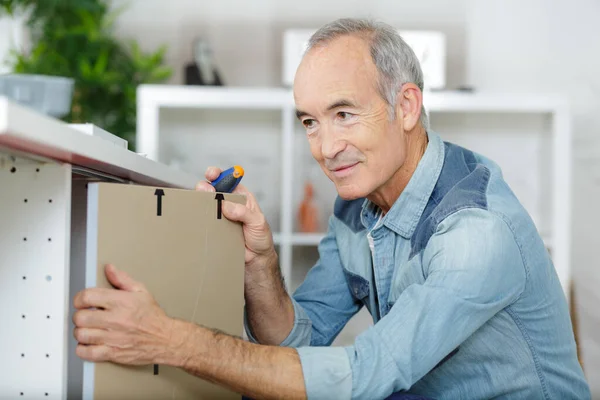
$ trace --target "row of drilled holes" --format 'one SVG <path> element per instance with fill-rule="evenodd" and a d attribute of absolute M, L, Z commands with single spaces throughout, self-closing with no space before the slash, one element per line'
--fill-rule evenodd
<path fill-rule="evenodd" d="M 49 283 L 52 279 L 52 276 L 51 275 L 47 275 L 46 278 L 46 279 Z M 27 278 L 27 276 L 23 276 L 22 279 L 22 280 L 26 280 Z"/>
<path fill-rule="evenodd" d="M 16 167 L 13 166 L 10 171 L 11 173 L 15 173 L 16 171 Z M 24 200 L 24 203 L 28 203 L 28 199 L 26 197 Z M 51 199 L 49 199 L 48 202 L 51 203 L 54 201 Z M 25 237 L 24 236 L 23 241 L 27 241 L 27 237 Z M 38 168 L 36 168 L 36 172 L 38 172 L 41 170 Z M 50 238 L 48 238 L 48 242 L 50 242 L 53 240 Z"/>
<path fill-rule="evenodd" d="M 25 358 L 25 353 L 21 353 L 21 358 Z M 46 354 L 46 358 L 50 358 L 50 355 L 48 354 Z"/>
<path fill-rule="evenodd" d="M 26 315 L 24 313 L 22 316 L 22 319 L 26 319 Z M 49 319 L 51 318 L 50 315 L 47 315 L 46 318 Z"/>
<path fill-rule="evenodd" d="M 12 167 L 10 171 L 11 173 L 15 173 L 16 171 L 16 167 Z M 46 278 L 47 281 L 51 281 L 52 277 L 48 275 Z M 26 354 L 22 353 L 21 352 L 21 357 L 24 358 Z M 20 392 L 20 396 L 24 396 L 24 392 Z M 45 396 L 49 396 L 49 392 L 45 392 Z M 24 199 L 24 202 L 27 203 L 29 199 Z M 49 199 L 48 202 L 52 204 L 52 199 Z M 26 236 L 22 239 L 27 242 L 27 240 Z M 51 318 L 50 315 L 47 315 L 46 318 L 49 319 Z M 36 172 L 38 172 L 41 170 L 38 168 L 36 168 Z M 53 240 L 50 238 L 48 238 L 48 242 L 50 242 Z M 51 356 L 48 354 L 46 354 L 46 358 L 48 358 Z M 24 319 L 27 317 L 24 315 L 22 315 L 22 318 Z M 23 280 L 26 280 L 26 276 L 23 276 Z"/>
<path fill-rule="evenodd" d="M 16 171 L 16 168 L 14 167 L 12 167 L 10 171 L 13 173 L 17 172 Z M 24 203 L 28 203 L 28 199 L 26 197 L 24 200 Z M 49 199 L 48 202 L 51 203 L 54 201 L 51 199 Z M 27 237 L 25 237 L 24 236 L 23 241 L 27 241 Z M 48 242 L 50 242 L 53 240 L 50 238 L 48 238 Z M 39 168 L 36 168 L 36 172 L 39 172 Z"/>
<path fill-rule="evenodd" d="M 28 199 L 26 197 L 24 200 L 24 203 L 28 203 Z M 52 238 L 48 238 L 47 241 L 50 242 L 52 241 Z M 51 199 L 49 199 L 48 202 L 51 203 L 54 201 Z M 25 237 L 24 236 L 23 241 L 27 241 L 27 237 Z M 38 171 L 40 170 L 38 169 L 37 169 Z M 13 168 L 14 170 L 14 167 Z M 12 172 L 12 169 L 11 170 Z"/>
<path fill-rule="evenodd" d="M 23 353 L 21 353 L 21 358 L 25 358 L 25 354 Z M 24 396 L 25 395 L 24 392 L 20 392 L 20 396 Z M 50 358 L 50 354 L 46 354 L 46 358 Z M 49 393 L 47 392 L 44 393 L 45 396 L 49 396 Z M 50 317 L 48 314 L 47 318 L 49 319 Z M 25 317 L 23 314 L 23 318 Z"/>
<path fill-rule="evenodd" d="M 16 167 L 13 166 L 10 171 L 11 173 L 15 173 L 16 171 Z M 28 199 L 26 197 L 24 200 L 24 203 L 28 203 Z M 51 199 L 49 199 L 48 202 L 51 203 L 54 201 Z M 24 236 L 23 241 L 27 241 L 27 237 L 25 237 Z M 36 168 L 36 172 L 38 172 L 41 170 L 38 168 Z M 50 242 L 53 240 L 50 238 L 48 238 L 48 242 Z"/>
<path fill-rule="evenodd" d="M 51 281 L 52 279 L 53 278 L 49 275 L 45 277 L 47 281 Z M 16 168 L 12 166 L 11 171 L 12 173 L 16 172 Z M 28 199 L 26 197 L 24 200 L 24 203 L 28 203 Z M 48 238 L 48 242 L 52 242 L 52 238 Z M 23 241 L 27 241 L 27 237 L 25 237 L 24 236 Z M 53 202 L 52 199 L 49 199 L 48 202 L 51 203 Z M 27 279 L 26 276 L 23 276 L 22 279 L 25 280 Z M 27 317 L 24 315 L 22 315 L 22 318 L 24 319 Z M 50 319 L 50 315 L 47 315 L 47 319 Z M 39 168 L 38 169 L 37 167 L 36 172 L 39 172 Z M 22 356 L 23 357 L 24 357 L 23 353 Z M 49 357 L 49 355 L 46 356 Z"/>
<path fill-rule="evenodd" d="M 25 358 L 25 353 L 21 353 L 21 358 Z M 22 316 L 22 319 L 26 319 L 26 315 L 24 313 Z M 46 315 L 47 320 L 48 319 L 52 319 L 50 315 Z M 46 358 L 50 358 L 50 354 L 45 354 Z M 20 396 L 24 396 L 24 392 L 20 392 Z M 45 396 L 49 396 L 49 392 L 45 392 Z M 47 280 L 50 280 L 52 278 L 49 276 L 47 276 Z M 24 275 L 23 277 L 24 281 L 26 278 Z M 49 277 L 50 279 L 48 279 Z"/>
<path fill-rule="evenodd" d="M 17 170 L 16 167 L 13 166 L 10 170 L 11 173 L 16 173 Z M 36 172 L 38 172 L 41 170 L 38 168 L 36 168 Z"/>
<path fill-rule="evenodd" d="M 49 282 L 51 279 L 51 275 L 50 277 L 49 274 L 46 278 Z M 25 353 L 21 353 L 21 358 L 25 358 Z M 26 315 L 24 314 L 22 314 L 22 319 L 26 319 Z M 50 315 L 46 315 L 47 320 L 48 319 L 52 319 Z M 50 354 L 45 354 L 46 358 L 50 358 Z M 24 396 L 24 392 L 20 392 L 20 396 Z M 45 396 L 49 396 L 49 392 L 45 392 Z M 26 280 L 26 276 L 23 276 L 23 280 Z"/>

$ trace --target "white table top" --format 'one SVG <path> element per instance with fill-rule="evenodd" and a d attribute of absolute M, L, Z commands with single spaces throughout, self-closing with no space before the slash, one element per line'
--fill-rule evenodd
<path fill-rule="evenodd" d="M 39 157 L 67 163 L 136 183 L 141 184 L 192 189 L 201 178 L 188 174 L 152 160 L 128 150 L 117 146 L 111 142 L 100 137 L 84 134 L 60 120 L 44 115 L 14 102 L 4 96 L 0 96 L 0 150 Z"/>

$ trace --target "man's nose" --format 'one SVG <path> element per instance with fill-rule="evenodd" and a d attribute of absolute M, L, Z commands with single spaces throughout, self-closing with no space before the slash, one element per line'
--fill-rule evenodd
<path fill-rule="evenodd" d="M 329 129 L 323 129 L 321 133 L 322 140 L 321 145 L 321 150 L 323 157 L 330 159 L 336 158 L 337 154 L 344 150 L 345 146 L 345 142 L 341 138 L 341 137 L 334 132 L 330 127 Z"/>

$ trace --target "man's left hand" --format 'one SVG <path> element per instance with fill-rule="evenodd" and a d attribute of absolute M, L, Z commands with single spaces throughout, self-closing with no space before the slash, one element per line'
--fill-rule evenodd
<path fill-rule="evenodd" d="M 101 288 L 88 288 L 78 293 L 74 298 L 74 306 L 77 310 L 72 317 L 75 325 L 74 336 L 78 342 L 76 354 L 84 360 L 96 362 L 110 361 L 121 364 L 144 365 L 156 363 L 166 353 L 171 336 L 173 320 L 167 316 L 143 284 L 134 280 L 127 274 L 108 264 L 105 269 L 106 276 L 115 289 Z"/>

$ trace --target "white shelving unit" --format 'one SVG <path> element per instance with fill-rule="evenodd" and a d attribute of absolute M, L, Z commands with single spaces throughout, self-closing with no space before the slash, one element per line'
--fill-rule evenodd
<path fill-rule="evenodd" d="M 567 103 L 561 97 L 541 95 L 446 92 L 429 92 L 424 94 L 424 102 L 434 129 L 446 139 L 446 128 L 441 126 L 450 120 L 450 126 L 458 124 L 449 130 L 459 143 L 476 151 L 487 144 L 491 153 L 499 147 L 523 152 L 498 163 L 512 173 L 511 178 L 519 188 L 516 192 L 532 215 L 551 253 L 560 279 L 567 295 L 570 278 L 571 218 L 571 145 L 570 115 Z M 208 152 L 212 151 L 202 144 L 207 138 L 199 133 L 197 141 L 192 137 L 194 128 L 203 129 L 203 120 L 191 119 L 181 122 L 178 114 L 169 118 L 176 127 L 165 125 L 163 112 L 186 109 L 188 113 L 200 113 L 209 119 L 212 113 L 227 112 L 220 122 L 210 121 L 209 127 L 222 136 L 238 112 L 254 117 L 255 113 L 266 112 L 277 113 L 278 117 L 261 123 L 277 131 L 279 143 L 278 149 L 279 189 L 273 185 L 270 189 L 278 192 L 279 201 L 275 226 L 274 240 L 278 244 L 281 267 L 287 281 L 292 275 L 292 254 L 294 246 L 316 246 L 324 234 L 303 234 L 294 231 L 295 212 L 299 197 L 294 190 L 299 184 L 293 180 L 295 170 L 306 167 L 297 155 L 301 128 L 296 120 L 292 91 L 284 88 L 195 87 L 162 85 L 143 85 L 138 88 L 137 150 L 153 160 L 168 164 L 163 146 L 177 147 L 178 137 L 174 133 L 183 127 L 187 130 L 185 146 Z M 239 121 L 232 128 L 248 141 L 247 125 Z M 525 130 L 510 131 L 509 127 L 519 125 L 520 118 Z M 520 139 L 528 135 L 527 130 L 534 132 L 530 140 L 518 144 Z M 488 121 L 501 127 L 489 129 Z M 205 168 L 209 165 L 200 161 L 197 165 Z M 222 152 L 221 145 L 214 145 L 217 151 Z M 194 170 L 189 172 L 197 174 L 203 171 Z M 537 119 L 532 124 L 531 115 Z M 463 125 L 468 128 L 463 135 Z"/>

